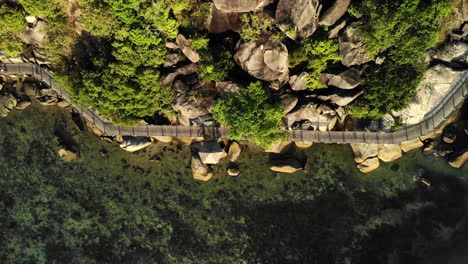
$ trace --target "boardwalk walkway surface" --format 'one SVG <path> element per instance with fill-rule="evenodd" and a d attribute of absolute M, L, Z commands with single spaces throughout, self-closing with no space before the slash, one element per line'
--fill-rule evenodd
<path fill-rule="evenodd" d="M 289 131 L 291 141 L 302 142 L 345 143 L 363 143 L 396 144 L 423 136 L 433 131 L 444 122 L 449 115 L 461 104 L 468 95 L 468 73 L 464 73 L 459 80 L 454 83 L 446 97 L 435 107 L 430 112 L 425 115 L 424 120 L 417 124 L 412 125 L 393 132 L 337 131 L 325 131 L 295 130 Z M 62 99 L 68 101 L 83 117 L 106 135 L 113 136 L 117 135 L 128 136 L 174 136 L 214 138 L 228 138 L 228 134 L 229 128 L 219 127 L 199 127 L 177 126 L 142 125 L 133 127 L 119 126 L 115 125 L 108 120 L 98 115 L 95 111 L 73 103 L 69 93 L 57 86 L 52 75 L 46 70 L 34 64 L 26 63 L 19 64 L 1 64 L 3 70 L 2 75 L 29 75 L 44 83 L 52 89 L 57 92 Z"/>

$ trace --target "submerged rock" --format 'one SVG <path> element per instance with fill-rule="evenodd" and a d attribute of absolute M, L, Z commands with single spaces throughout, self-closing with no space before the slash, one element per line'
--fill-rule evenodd
<path fill-rule="evenodd" d="M 454 153 L 450 159 L 449 164 L 453 167 L 457 168 L 461 168 L 466 162 L 468 159 L 468 148 L 466 148 L 462 150 L 457 152 L 458 153 Z"/>
<path fill-rule="evenodd" d="M 403 156 L 403 152 L 398 144 L 383 144 L 378 146 L 378 158 L 384 162 L 392 162 L 399 159 Z"/>
<path fill-rule="evenodd" d="M 201 160 L 197 155 L 193 155 L 191 159 L 191 163 L 192 175 L 194 179 L 203 181 L 207 181 L 211 179 L 214 175 L 212 168 L 208 165 L 204 164 Z"/>
<path fill-rule="evenodd" d="M 372 158 L 370 158 L 357 165 L 358 169 L 362 172 L 364 173 L 368 173 L 377 169 L 380 165 L 379 159 L 376 157 Z"/>
<path fill-rule="evenodd" d="M 282 159 L 272 160 L 271 163 L 271 170 L 276 172 L 287 173 L 293 173 L 303 169 L 303 166 L 298 160 L 290 158 L 288 159 Z"/>
<path fill-rule="evenodd" d="M 120 147 L 125 150 L 129 152 L 135 152 L 145 148 L 146 147 L 147 147 L 152 144 L 151 143 L 150 139 L 146 137 L 138 137 L 128 136 L 124 136 L 122 139 L 124 140 L 120 143 Z"/>

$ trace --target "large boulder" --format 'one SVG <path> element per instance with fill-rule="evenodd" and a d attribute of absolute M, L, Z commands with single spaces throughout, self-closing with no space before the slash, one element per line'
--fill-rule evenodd
<path fill-rule="evenodd" d="M 353 151 L 354 155 L 355 162 L 359 164 L 370 158 L 377 157 L 379 152 L 379 146 L 378 144 L 364 143 L 351 143 L 350 145 Z"/>
<path fill-rule="evenodd" d="M 15 97 L 13 95 L 9 94 L 1 96 L 0 97 L 0 117 L 7 117 L 11 109 L 12 109 L 17 106 L 17 101 Z"/>
<path fill-rule="evenodd" d="M 64 148 L 60 148 L 58 151 L 58 155 L 65 161 L 69 162 L 76 161 L 78 158 L 78 153 L 68 150 Z"/>
<path fill-rule="evenodd" d="M 379 159 L 376 157 L 372 158 L 370 158 L 366 160 L 361 163 L 357 164 L 358 169 L 362 172 L 364 173 L 368 173 L 377 169 L 380 165 Z"/>
<path fill-rule="evenodd" d="M 452 156 L 450 159 L 449 164 L 453 167 L 457 168 L 461 168 L 466 162 L 468 159 L 468 149 L 464 149 L 452 155 Z"/>
<path fill-rule="evenodd" d="M 403 156 L 403 152 L 398 144 L 383 144 L 378 146 L 378 158 L 384 162 L 392 162 L 396 160 L 401 158 Z"/>
<path fill-rule="evenodd" d="M 38 21 L 35 25 L 34 27 L 30 28 L 23 29 L 20 33 L 20 39 L 24 42 L 31 45 L 38 46 L 44 46 L 45 44 L 47 33 L 49 26 L 46 22 L 42 21 Z"/>
<path fill-rule="evenodd" d="M 320 17 L 320 22 L 319 22 L 321 25 L 330 26 L 334 25 L 347 11 L 349 6 L 351 2 L 351 0 L 335 0 L 332 6 L 323 12 Z"/>
<path fill-rule="evenodd" d="M 273 0 L 214 0 L 214 4 L 216 8 L 227 12 L 243 12 L 258 11 L 260 10 L 267 5 L 273 2 Z"/>
<path fill-rule="evenodd" d="M 191 42 L 185 38 L 182 34 L 179 34 L 176 38 L 177 45 L 178 45 L 180 49 L 183 53 L 191 62 L 196 63 L 200 60 L 200 56 L 199 56 L 198 52 L 197 52 L 191 48 Z"/>
<path fill-rule="evenodd" d="M 310 102 L 312 103 L 305 104 L 301 106 L 297 109 L 287 114 L 284 119 L 286 124 L 288 128 L 292 128 L 295 123 L 300 123 L 306 121 L 310 124 L 310 128 L 317 130 L 324 131 L 331 130 L 335 125 L 338 119 L 337 114 L 335 110 L 329 106 L 325 104 L 317 104 Z"/>
<path fill-rule="evenodd" d="M 309 74 L 306 72 L 302 72 L 302 73 L 298 75 L 294 75 L 290 77 L 289 81 L 290 87 L 291 85 L 292 90 L 296 91 L 307 90 L 308 88 L 307 82 L 307 78 Z"/>
<path fill-rule="evenodd" d="M 201 160 L 197 155 L 193 155 L 191 159 L 191 163 L 192 175 L 194 179 L 203 181 L 207 181 L 211 179 L 214 175 L 212 168 L 208 165 L 204 164 Z"/>
<path fill-rule="evenodd" d="M 356 65 L 360 65 L 370 61 L 371 59 L 366 53 L 366 48 L 364 42 L 364 38 L 362 34 L 359 29 L 360 23 L 358 22 L 354 22 L 347 26 L 342 32 L 339 38 L 340 54 L 341 60 L 343 65 L 348 66 Z"/>
<path fill-rule="evenodd" d="M 135 152 L 143 149 L 151 145 L 151 140 L 147 137 L 137 137 L 129 136 L 125 136 L 124 135 L 123 140 L 120 144 L 120 147 L 125 150 L 129 152 Z"/>
<path fill-rule="evenodd" d="M 213 33 L 220 33 L 225 32 L 231 30 L 236 32 L 240 31 L 242 21 L 241 18 L 244 13 L 236 13 L 238 12 L 233 13 L 227 12 L 219 9 L 214 5 L 212 5 L 211 12 L 206 23 L 208 32 Z"/>
<path fill-rule="evenodd" d="M 455 71 L 448 67 L 443 65 L 437 65 L 427 70 L 423 79 L 418 86 L 414 97 L 403 110 L 394 113 L 394 115 L 399 116 L 406 125 L 416 124 L 423 120 L 425 115 L 428 113 L 444 99 L 451 89 L 452 84 L 457 81 L 464 72 L 465 71 Z"/>
<path fill-rule="evenodd" d="M 318 96 L 318 98 L 324 101 L 330 101 L 339 106 L 346 106 L 348 105 L 364 93 L 364 91 L 363 90 L 359 91 L 353 90 L 331 89 L 327 89 L 322 95 Z"/>
<path fill-rule="evenodd" d="M 413 139 L 408 141 L 405 141 L 400 143 L 400 148 L 406 153 L 412 151 L 412 150 L 420 148 L 424 146 L 424 143 L 418 138 Z"/>
<path fill-rule="evenodd" d="M 319 16 L 322 6 L 319 0 L 280 0 L 276 10 L 276 20 L 279 28 L 287 34 L 291 39 L 302 38 L 306 38 L 310 36 L 315 32 L 319 25 Z"/>
<path fill-rule="evenodd" d="M 388 114 L 384 116 L 380 119 L 380 126 L 383 132 L 391 132 L 393 127 L 395 123 L 395 120 L 393 116 L 389 114 Z"/>
<path fill-rule="evenodd" d="M 271 161 L 271 170 L 276 172 L 285 173 L 293 173 L 303 169 L 303 165 L 298 160 L 290 158 L 286 159 L 276 159 Z"/>
<path fill-rule="evenodd" d="M 345 89 L 353 89 L 360 85 L 361 81 L 361 72 L 357 69 L 353 68 L 341 73 L 337 75 L 335 75 L 329 74 L 328 79 L 328 85 L 334 86 L 338 88 Z"/>
<path fill-rule="evenodd" d="M 269 81 L 279 81 L 282 83 L 287 81 L 289 77 L 288 51 L 285 45 L 278 41 L 268 40 L 259 40 L 245 43 L 240 46 L 234 57 L 235 62 L 252 76 L 259 79 Z"/>

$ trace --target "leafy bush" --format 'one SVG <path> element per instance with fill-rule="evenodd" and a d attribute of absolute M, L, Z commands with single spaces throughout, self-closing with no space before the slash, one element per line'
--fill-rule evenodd
<path fill-rule="evenodd" d="M 37 16 L 45 18 L 53 19 L 57 17 L 62 15 L 62 12 L 56 12 L 61 9 L 61 4 L 60 0 L 46 0 L 48 1 L 40 0 L 20 0 L 21 4 L 26 11 L 28 13 L 33 16 Z"/>
<path fill-rule="evenodd" d="M 309 73 L 307 80 L 309 89 L 314 90 L 323 86 L 320 82 L 320 73 L 326 70 L 329 64 L 340 60 L 338 49 L 339 51 L 339 46 L 336 40 L 314 40 L 310 39 L 305 39 L 300 42 L 300 47 L 291 53 L 289 59 L 290 68 L 294 68 L 302 63 L 306 63 L 305 67 Z"/>
<path fill-rule="evenodd" d="M 240 34 L 242 39 L 248 41 L 252 41 L 259 40 L 265 38 L 272 39 L 280 41 L 284 39 L 285 37 L 284 33 L 279 30 L 272 22 L 271 18 L 267 17 L 266 15 L 262 13 L 256 14 L 244 14 L 241 18 L 242 21 Z"/>
<path fill-rule="evenodd" d="M 350 106 L 351 111 L 354 117 L 361 118 L 368 118 L 377 119 L 382 117 L 386 114 L 391 112 L 400 110 L 405 107 L 408 102 L 414 94 L 415 90 L 421 79 L 423 74 L 423 67 L 409 64 L 400 65 L 395 63 L 388 62 L 382 66 L 374 66 L 370 67 L 364 77 L 365 79 L 363 84 L 365 89 L 364 95 L 357 101 Z"/>
<path fill-rule="evenodd" d="M 228 76 L 231 69 L 235 67 L 231 52 L 227 50 L 221 45 L 212 45 L 209 49 L 204 51 L 200 53 L 201 57 L 199 64 L 198 73 L 201 78 L 208 82 L 213 81 L 219 82 L 220 81 L 225 81 Z"/>
<path fill-rule="evenodd" d="M 202 35 L 196 34 L 194 37 L 190 38 L 191 43 L 191 47 L 196 50 L 205 50 L 209 49 L 209 38 L 206 38 L 208 37 Z"/>
<path fill-rule="evenodd" d="M 251 84 L 246 88 L 241 89 L 239 94 L 230 97 L 224 100 L 218 100 L 215 104 L 213 111 L 214 118 L 219 122 L 230 127 L 229 135 L 232 139 L 239 140 L 244 136 L 253 136 L 254 141 L 263 147 L 267 147 L 272 144 L 287 138 L 286 132 L 280 132 L 280 124 L 281 120 L 284 115 L 284 108 L 282 104 L 270 102 L 270 94 L 268 90 L 264 88 L 261 82 L 256 82 Z"/>
<path fill-rule="evenodd" d="M 26 15 L 24 11 L 18 8 L 12 7 L 6 4 L 4 4 L 0 6 L 0 25 L 13 32 L 18 32 L 27 27 L 27 22 L 26 24 L 25 17 Z"/>
<path fill-rule="evenodd" d="M 352 7 L 350 13 L 364 21 L 362 30 L 369 55 L 375 56 L 382 52 L 388 52 L 388 56 L 396 63 L 401 64 L 413 63 L 421 57 L 424 53 L 438 42 L 439 21 L 448 15 L 452 7 L 449 0 L 429 0 L 425 1 L 417 0 L 364 0 Z"/>

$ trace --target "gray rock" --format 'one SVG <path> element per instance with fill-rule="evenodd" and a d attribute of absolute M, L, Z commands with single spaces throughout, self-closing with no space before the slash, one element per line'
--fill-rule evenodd
<path fill-rule="evenodd" d="M 213 33 L 220 33 L 225 32 L 231 30 L 236 32 L 240 31 L 242 21 L 241 18 L 244 13 L 232 13 L 224 11 L 219 9 L 214 5 L 212 5 L 211 11 L 210 15 L 206 24 L 208 32 Z"/>
<path fill-rule="evenodd" d="M 377 169 L 380 165 L 379 159 L 376 157 L 372 158 L 370 158 L 356 165 L 361 172 L 365 173 L 368 173 Z"/>
<path fill-rule="evenodd" d="M 269 40 L 259 40 L 245 43 L 240 46 L 234 57 L 235 62 L 243 69 L 254 77 L 262 80 L 271 81 L 277 80 L 281 82 L 286 82 L 289 77 L 289 73 L 288 52 L 286 46 L 280 42 Z"/>
<path fill-rule="evenodd" d="M 203 163 L 198 155 L 193 155 L 191 161 L 191 163 L 192 175 L 194 179 L 203 181 L 207 181 L 211 179 L 214 176 L 212 168 L 210 166 Z"/>
<path fill-rule="evenodd" d="M 232 162 L 238 162 L 239 158 L 240 158 L 241 150 L 239 143 L 238 143 L 234 141 L 230 144 L 228 154 L 228 159 Z"/>
<path fill-rule="evenodd" d="M 297 91 L 306 90 L 308 89 L 307 84 L 307 78 L 309 74 L 307 72 L 303 72 L 299 75 L 294 75 L 290 77 L 289 81 L 290 87 L 291 85 L 292 90 Z"/>
<path fill-rule="evenodd" d="M 228 12 L 243 12 L 258 11 L 260 10 L 267 5 L 273 2 L 273 0 L 214 0 L 214 5 L 219 9 Z"/>
<path fill-rule="evenodd" d="M 139 137 L 125 136 L 124 135 L 123 140 L 120 144 L 120 147 L 125 150 L 129 152 L 135 152 L 140 150 L 152 144 L 149 138 L 145 137 Z"/>
<path fill-rule="evenodd" d="M 43 21 L 38 21 L 33 28 L 27 28 L 21 31 L 19 36 L 22 41 L 28 44 L 36 46 L 44 46 L 46 41 L 47 32 L 49 28 L 49 24 Z"/>
<path fill-rule="evenodd" d="M 10 110 L 16 107 L 17 103 L 17 99 L 11 94 L 7 94 L 7 95 L 0 96 L 0 106 L 2 106 L 7 109 Z"/>
<path fill-rule="evenodd" d="M 338 38 L 339 36 L 339 34 L 344 27 L 346 26 L 347 22 L 346 20 L 343 20 L 341 23 L 332 28 L 329 32 L 328 38 L 331 39 Z"/>
<path fill-rule="evenodd" d="M 202 142 L 197 142 L 191 145 L 191 148 L 196 154 L 197 152 L 200 159 L 203 164 L 216 164 L 225 156 L 225 152 L 224 151 L 220 146 L 217 141 L 204 141 Z"/>
<path fill-rule="evenodd" d="M 318 98 L 324 101 L 330 101 L 339 106 L 346 106 L 348 105 L 364 93 L 364 91 L 349 90 L 333 89 L 329 89 L 322 95 L 318 96 Z"/>
<path fill-rule="evenodd" d="M 240 89 L 240 87 L 234 83 L 230 82 L 217 82 L 216 84 L 216 88 L 218 91 L 220 96 L 224 98 L 230 96 L 234 95 L 239 93 Z"/>
<path fill-rule="evenodd" d="M 351 143 L 350 145 L 353 151 L 354 155 L 355 162 L 359 164 L 371 158 L 379 156 L 378 155 L 379 149 L 379 145 L 377 144 L 363 143 Z"/>
<path fill-rule="evenodd" d="M 437 65 L 427 70 L 423 79 L 416 89 L 415 95 L 414 97 L 403 110 L 394 113 L 395 116 L 399 116 L 406 125 L 416 124 L 423 120 L 425 115 L 430 112 L 433 108 L 439 104 L 442 100 L 450 91 L 452 84 L 458 80 L 465 71 L 456 71 L 444 65 Z"/>
<path fill-rule="evenodd" d="M 289 113 L 290 112 L 294 109 L 298 102 L 299 101 L 297 97 L 293 95 L 289 94 L 285 94 L 280 97 L 280 98 L 283 105 L 285 114 Z"/>
<path fill-rule="evenodd" d="M 345 89 L 353 89 L 359 86 L 361 82 L 361 72 L 357 69 L 353 68 L 346 71 L 337 75 L 330 75 L 328 83 L 328 85 L 334 86 L 338 88 Z"/>
<path fill-rule="evenodd" d="M 16 109 L 20 110 L 24 110 L 25 109 L 31 105 L 31 101 L 22 101 L 18 103 L 16 107 Z"/>
<path fill-rule="evenodd" d="M 200 60 L 200 56 L 199 56 L 198 52 L 197 52 L 191 48 L 191 44 L 189 40 L 188 40 L 181 34 L 180 34 L 176 37 L 176 41 L 180 49 L 183 53 L 191 62 L 196 63 Z"/>
<path fill-rule="evenodd" d="M 435 59 L 450 63 L 451 62 L 456 62 L 467 63 L 468 55 L 468 44 L 464 42 L 458 41 L 454 41 L 456 42 L 449 42 L 439 49 L 437 49 L 427 54 L 430 56 L 430 60 L 434 60 Z"/>
<path fill-rule="evenodd" d="M 171 67 L 175 65 L 179 62 L 180 56 L 179 58 L 179 54 L 173 53 L 171 54 L 169 54 L 166 59 L 164 65 L 164 67 Z"/>
<path fill-rule="evenodd" d="M 395 124 L 395 120 L 392 115 L 388 114 L 386 115 L 380 119 L 380 125 L 383 132 L 391 132 L 392 130 L 393 125 Z"/>
<path fill-rule="evenodd" d="M 321 14 L 319 23 L 322 25 L 331 26 L 333 25 L 346 13 L 351 2 L 351 0 L 335 0 L 332 6 L 324 12 Z"/>
<path fill-rule="evenodd" d="M 176 78 L 180 75 L 186 75 L 194 73 L 197 69 L 197 65 L 194 63 L 193 63 L 177 69 L 175 72 L 171 73 L 168 74 L 162 77 L 161 80 L 163 85 L 166 86 L 172 85 L 175 79 Z"/>
<path fill-rule="evenodd" d="M 344 29 L 339 38 L 340 51 L 340 55 L 343 65 L 348 66 L 364 64 L 372 59 L 366 54 L 364 40 L 362 33 L 359 30 L 360 22 L 354 22 L 349 25 Z"/>
<path fill-rule="evenodd" d="M 277 7 L 275 16 L 279 28 L 288 35 L 291 39 L 302 38 L 306 38 L 310 36 L 315 32 L 319 25 L 319 16 L 322 6 L 318 0 L 280 0 Z"/>
<path fill-rule="evenodd" d="M 336 111 L 324 104 L 321 105 L 313 103 L 309 103 L 301 106 L 297 109 L 287 114 L 284 119 L 286 124 L 288 128 L 292 128 L 296 122 L 301 122 L 306 121 L 310 122 L 310 127 L 315 130 L 325 131 L 330 130 L 334 127 L 338 119 Z"/>
<path fill-rule="evenodd" d="M 177 81 L 173 84 L 177 94 L 175 100 L 176 101 L 172 104 L 172 108 L 177 111 L 183 116 L 189 119 L 192 119 L 209 114 L 211 113 L 212 107 L 215 99 L 211 96 L 197 96 L 196 94 L 192 95 L 188 93 L 188 87 L 182 81 Z"/>
<path fill-rule="evenodd" d="M 35 97 L 40 97 L 41 95 L 39 90 L 35 83 L 27 82 L 23 82 L 22 87 L 23 91 L 27 96 L 37 98 Z"/>
<path fill-rule="evenodd" d="M 271 170 L 276 172 L 285 173 L 293 173 L 303 169 L 303 165 L 299 161 L 295 159 L 290 158 L 288 159 L 276 159 L 271 161 Z"/>

